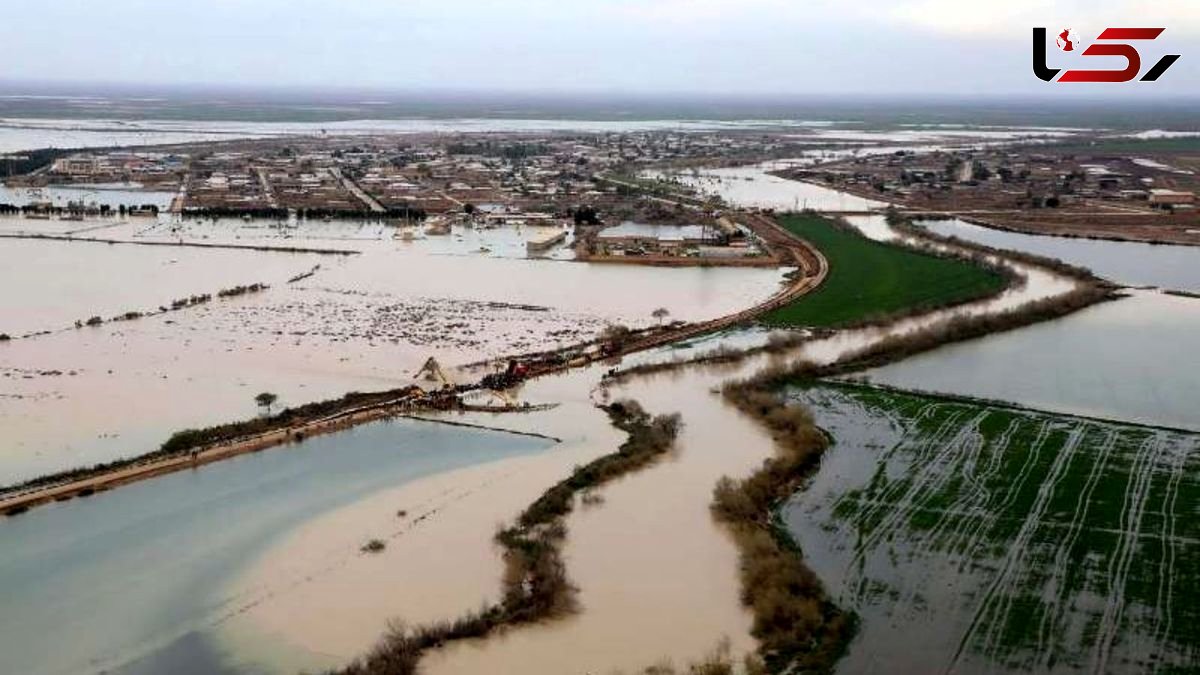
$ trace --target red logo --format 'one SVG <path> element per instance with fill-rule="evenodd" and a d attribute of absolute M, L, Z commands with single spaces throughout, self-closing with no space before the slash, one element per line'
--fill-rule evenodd
<path fill-rule="evenodd" d="M 1056 41 L 1058 48 L 1063 51 L 1068 52 L 1073 51 L 1076 40 L 1070 28 L 1067 28 L 1058 34 Z"/>
<path fill-rule="evenodd" d="M 1125 68 L 1117 70 L 1067 70 L 1055 80 L 1061 69 L 1047 67 L 1047 30 L 1043 27 L 1033 28 L 1033 69 L 1036 76 L 1047 82 L 1127 82 L 1136 78 L 1141 70 L 1141 55 L 1135 47 L 1129 44 L 1115 41 L 1152 41 L 1164 32 L 1165 28 L 1106 28 L 1097 38 L 1095 42 L 1082 51 L 1082 56 L 1119 56 L 1126 60 Z M 1177 55 L 1164 55 L 1139 80 L 1145 82 L 1155 81 L 1181 56 Z M 1056 45 L 1064 52 L 1074 51 L 1079 44 L 1072 29 L 1065 29 L 1056 36 Z"/>

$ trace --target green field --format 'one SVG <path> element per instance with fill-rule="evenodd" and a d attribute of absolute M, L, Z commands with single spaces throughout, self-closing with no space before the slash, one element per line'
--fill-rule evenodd
<path fill-rule="evenodd" d="M 809 491 L 798 496 L 786 516 L 808 558 L 833 560 L 822 576 L 839 580 L 830 593 L 840 604 L 864 617 L 858 648 L 869 653 L 846 658 L 902 658 L 897 649 L 920 653 L 931 671 L 1200 672 L 1200 435 L 854 386 L 833 385 L 793 391 L 835 439 L 833 454 Z"/>
<path fill-rule="evenodd" d="M 829 327 L 873 320 L 895 313 L 939 307 L 994 293 L 1005 285 L 1005 279 L 997 273 L 964 261 L 927 255 L 896 245 L 877 242 L 837 226 L 828 219 L 815 215 L 802 214 L 781 217 L 780 223 L 789 230 L 808 241 L 824 254 L 830 265 L 829 275 L 820 288 L 791 304 L 765 315 L 763 322 L 772 325 Z"/>
<path fill-rule="evenodd" d="M 1200 152 L 1200 137 L 1178 137 L 1176 138 L 1155 138 L 1151 139 L 1117 138 L 1105 139 L 1090 143 L 1064 143 L 1049 147 L 1054 151 L 1062 153 L 1095 154 L 1112 154 L 1117 155 L 1159 153 L 1175 154 Z"/>

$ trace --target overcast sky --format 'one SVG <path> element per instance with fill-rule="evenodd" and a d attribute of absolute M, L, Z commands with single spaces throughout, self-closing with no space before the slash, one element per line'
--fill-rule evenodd
<path fill-rule="evenodd" d="M 992 3 L 947 0 L 304 0 L 40 0 L 7 2 L 0 25 L 0 80 L 122 83 L 317 86 L 517 91 L 768 94 L 841 93 L 1052 93 L 1081 85 L 1044 84 L 1030 74 L 1031 27 L 1072 28 L 1085 43 L 1106 26 L 1166 26 L 1162 38 L 1142 46 L 1146 70 L 1163 52 L 1183 55 L 1159 83 L 1117 85 L 1139 96 L 1200 94 L 1200 0 L 1004 0 Z M 1118 67 L 1122 62 L 1092 56 L 1089 66 Z M 1051 47 L 1052 65 L 1070 65 L 1066 55 Z M 1107 94 L 1114 86 L 1083 85 Z"/>

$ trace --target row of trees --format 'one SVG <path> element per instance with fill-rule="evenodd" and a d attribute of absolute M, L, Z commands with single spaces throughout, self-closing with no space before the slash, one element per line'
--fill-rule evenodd
<path fill-rule="evenodd" d="M 35 213 L 72 214 L 97 213 L 104 216 L 116 213 L 122 216 L 129 214 L 143 214 L 158 215 L 160 208 L 155 204 L 129 205 L 120 204 L 115 208 L 107 203 L 91 207 L 78 203 L 71 203 L 66 206 L 24 205 L 20 206 L 8 203 L 0 203 L 0 214 L 6 215 Z"/>
<path fill-rule="evenodd" d="M 406 205 L 389 206 L 385 212 L 379 213 L 368 209 L 302 208 L 295 211 L 296 217 L 301 220 L 313 219 L 372 220 L 383 218 L 421 220 L 427 219 L 427 212 L 423 209 Z M 211 207 L 189 207 L 184 210 L 184 216 L 207 218 L 242 218 L 246 217 L 268 220 L 287 220 L 292 213 L 289 209 L 281 207 L 249 207 L 213 206 Z"/>

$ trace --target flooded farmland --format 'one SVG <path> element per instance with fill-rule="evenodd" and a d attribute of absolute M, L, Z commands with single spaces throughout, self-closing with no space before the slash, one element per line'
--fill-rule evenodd
<path fill-rule="evenodd" d="M 0 343 L 0 377 L 5 384 L 0 412 L 8 443 L 0 451 L 0 484 L 10 484 L 41 474 L 152 451 L 176 430 L 253 416 L 255 393 L 273 391 L 285 406 L 406 384 L 429 355 L 449 365 L 587 340 L 610 323 L 649 326 L 659 306 L 679 320 L 699 320 L 731 313 L 771 295 L 779 286 L 783 271 L 722 268 L 635 268 L 516 257 L 523 239 L 515 234 L 464 233 L 409 242 L 392 239 L 393 227 L 316 223 L 313 232 L 284 240 L 278 228 L 240 222 L 192 226 L 184 240 L 283 246 L 339 247 L 359 252 L 353 256 L 41 240 L 5 240 L 0 255 L 11 256 L 10 282 L 0 294 L 4 317 L 16 325 L 0 329 L 16 337 L 37 329 L 56 332 Z M 161 227 L 114 223 L 106 236 L 128 242 L 154 240 Z M 271 285 L 264 291 L 226 298 L 216 297 L 223 288 L 254 283 Z M 161 313 L 157 308 L 199 293 L 213 296 L 209 301 Z M 507 241 L 508 257 L 477 250 L 480 239 Z M 65 272 L 89 267 L 94 261 L 100 280 Z M 102 316 L 101 325 L 74 328 L 73 321 Z M 133 320 L 108 320 L 129 311 L 151 313 Z M 52 275 L 43 284 L 27 283 L 43 273 Z"/>
<path fill-rule="evenodd" d="M 1200 583 L 1192 559 L 1199 552 L 1194 524 L 1198 435 L 862 388 L 821 385 L 789 392 L 793 400 L 807 405 L 836 441 L 811 484 L 785 507 L 781 515 L 810 563 L 842 606 L 860 614 L 862 629 L 837 670 L 846 673 L 913 671 L 974 672 L 1094 672 L 1167 671 L 1193 663 L 1200 651 L 1196 629 L 1200 618 L 1190 600 Z"/>
<path fill-rule="evenodd" d="M 63 654 L 44 673 L 107 668 L 120 672 L 279 673 L 335 667 L 368 649 L 392 618 L 413 624 L 452 618 L 496 599 L 504 564 L 491 540 L 497 528 L 552 484 L 622 441 L 595 403 L 629 395 L 656 413 L 682 412 L 685 428 L 672 455 L 595 493 L 568 518 L 564 554 L 583 612 L 563 619 L 437 650 L 423 664 L 428 673 L 636 670 L 665 659 L 683 663 L 727 640 L 735 657 L 756 650 L 737 577 L 737 549 L 708 513 L 713 486 L 721 476 L 746 476 L 775 450 L 769 434 L 722 401 L 716 388 L 774 363 L 808 359 L 827 364 L 860 347 L 958 315 L 992 313 L 1070 291 L 1074 281 L 1018 263 L 1024 282 L 987 301 L 812 341 L 778 356 L 598 386 L 609 363 L 529 382 L 516 393 L 525 401 L 560 405 L 522 415 L 460 414 L 445 419 L 555 436 L 561 443 L 404 421 L 370 426 L 27 514 L 96 530 L 68 538 L 63 556 L 102 562 L 62 564 L 53 580 L 69 591 L 112 576 L 110 592 L 129 602 L 126 622 Z M 266 281 L 272 288 L 151 316 L 16 340 L 0 349 L 8 383 L 0 414 L 10 438 L 0 469 L 10 479 L 152 449 L 173 430 L 254 415 L 254 393 L 274 390 L 285 405 L 406 383 L 429 354 L 451 364 L 580 341 L 615 322 L 646 326 L 659 306 L 681 321 L 716 317 L 751 305 L 777 290 L 784 270 L 647 268 L 574 263 L 564 248 L 538 261 L 524 254 L 524 232 L 455 227 L 448 236 L 430 237 L 382 223 L 163 219 L 100 222 L 92 235 L 119 243 L 22 241 L 86 263 L 91 250 L 117 253 L 106 274 L 118 281 L 86 301 L 113 313 L 161 303 L 159 296 L 216 291 L 228 284 Z M 786 513 L 807 556 L 837 599 L 864 616 L 864 631 L 843 665 L 849 673 L 942 662 L 960 670 L 1118 668 L 1160 652 L 1163 665 L 1184 662 L 1195 654 L 1187 632 L 1196 619 L 1170 599 L 1196 586 L 1185 566 L 1191 540 L 1181 516 L 1168 526 L 1154 517 L 1187 502 L 1190 435 L 1020 411 L 970 413 L 939 403 L 912 415 L 913 440 L 904 441 L 908 412 L 838 398 L 830 390 L 806 402 L 838 440 L 812 489 L 796 496 Z M 712 187 L 741 202 L 860 211 L 880 204 L 765 175 L 761 167 L 712 179 Z M 4 522 L 0 536 L 45 557 L 0 559 L 0 574 L 49 586 L 34 565 L 61 552 Z M 12 633 L 14 641 L 65 619 L 71 607 L 31 592 L 20 598 L 31 621 Z M 766 333 L 753 328 L 637 356 L 632 364 L 716 346 L 759 344 Z M 156 551 L 154 541 L 203 538 L 219 553 L 200 563 Z M 125 556 L 140 556 L 186 572 L 139 588 Z M 1058 491 L 1082 487 L 1109 521 L 1071 517 Z M 152 246 L 147 243 L 315 248 L 351 255 Z M 853 216 L 848 221 L 872 239 L 896 238 L 881 216 Z M 929 625 L 928 643 L 896 639 L 896 623 Z M 1145 570 L 1169 560 L 1173 574 L 1155 596 Z M 1076 349 L 1080 373 L 1111 353 Z M 82 314 L 69 305 L 53 315 L 22 320 L 32 326 Z M 1114 506 L 1126 475 L 1134 489 L 1128 506 Z M 1075 548 L 1052 549 L 1058 532 L 1074 533 Z M 358 549 L 376 536 L 387 545 L 375 556 Z M 907 568 L 941 574 L 908 585 Z M 63 225 L 53 221 L 12 225 L 16 232 Z M 919 373 L 909 387 L 937 389 L 934 379 Z M 892 498 L 906 510 L 881 526 Z M 1161 337 L 1178 347 L 1194 326 Z M 944 600 L 949 619 L 921 614 Z M 87 292 L 49 287 L 39 299 Z M 969 480 L 934 478 L 946 466 Z M 1066 325 L 1087 314 L 1007 335 Z M 1020 489 L 1004 494 L 1011 473 L 1021 478 Z M 1065 398 L 1055 389 L 1046 407 L 1059 408 Z M 1027 349 L 1052 356 L 1051 340 Z M 124 514 L 162 512 L 148 523 Z M 213 535 L 222 517 L 239 525 Z M 1196 302 L 1149 293 L 1149 301 Z M 254 279 L 231 278 L 241 268 L 255 271 Z M 1089 310 L 1134 307 L 1125 300 Z M 994 360 L 1013 374 L 1013 356 Z M 1130 598 L 1114 609 L 1101 598 Z M 1121 395 L 1148 401 L 1145 389 Z M 14 308 L 25 296 L 0 297 Z M 1088 448 L 1108 449 L 1092 462 Z"/>

